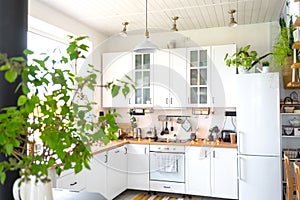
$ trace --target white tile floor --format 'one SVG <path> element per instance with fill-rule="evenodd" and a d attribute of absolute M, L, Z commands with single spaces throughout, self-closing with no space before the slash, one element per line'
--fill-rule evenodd
<path fill-rule="evenodd" d="M 142 193 L 147 193 L 147 191 L 141 191 L 131 190 L 127 190 L 114 199 L 115 200 L 132 200 L 137 194 Z M 222 199 L 214 198 L 202 197 L 196 196 L 191 196 L 190 200 L 220 200 Z M 167 196 L 177 197 L 179 199 L 177 200 L 183 199 L 183 196 L 181 195 L 170 194 L 166 194 L 164 193 Z M 158 194 L 162 194 L 163 193 L 158 193 Z M 188 197 L 190 196 L 185 196 Z"/>

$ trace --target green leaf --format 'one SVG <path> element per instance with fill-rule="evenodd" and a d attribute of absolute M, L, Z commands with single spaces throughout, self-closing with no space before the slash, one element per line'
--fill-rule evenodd
<path fill-rule="evenodd" d="M 0 175 L 1 184 L 3 185 L 6 178 L 6 173 L 1 172 Z"/>
<path fill-rule="evenodd" d="M 112 86 L 111 93 L 112 97 L 114 97 L 118 95 L 120 88 L 120 86 L 113 84 Z"/>
<path fill-rule="evenodd" d="M 125 98 L 127 98 L 125 97 L 129 94 L 130 90 L 130 89 L 127 84 L 125 84 L 122 89 L 122 92 Z"/>
<path fill-rule="evenodd" d="M 9 69 L 9 66 L 5 65 L 3 65 L 0 67 L 0 71 L 5 71 Z"/>
<path fill-rule="evenodd" d="M 8 143 L 4 145 L 4 148 L 7 154 L 7 155 L 11 155 L 13 151 L 13 145 L 9 143 Z"/>
<path fill-rule="evenodd" d="M 17 104 L 19 106 L 21 106 L 25 104 L 27 100 L 27 97 L 24 95 L 20 95 L 22 96 L 19 96 Z"/>
<path fill-rule="evenodd" d="M 16 79 L 18 74 L 16 73 L 18 72 L 10 71 L 6 71 L 5 74 L 5 79 L 10 83 L 14 82 Z"/>
<path fill-rule="evenodd" d="M 26 49 L 22 52 L 26 55 L 30 55 L 34 53 L 34 52 L 28 49 Z"/>

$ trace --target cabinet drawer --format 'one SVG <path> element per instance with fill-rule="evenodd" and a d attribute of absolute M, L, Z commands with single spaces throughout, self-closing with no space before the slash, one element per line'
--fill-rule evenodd
<path fill-rule="evenodd" d="M 168 182 L 160 181 L 150 181 L 150 190 L 155 191 L 165 192 L 170 193 L 177 193 L 184 194 L 185 192 L 185 184 L 183 183 Z"/>
<path fill-rule="evenodd" d="M 68 189 L 77 191 L 81 191 L 85 189 L 86 185 L 86 182 L 84 173 L 83 171 L 78 174 L 75 175 L 74 173 L 69 174 L 62 177 L 57 178 L 57 183 L 56 187 L 59 188 Z"/>

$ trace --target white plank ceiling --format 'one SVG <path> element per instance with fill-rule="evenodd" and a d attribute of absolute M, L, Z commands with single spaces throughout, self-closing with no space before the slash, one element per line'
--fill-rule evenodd
<path fill-rule="evenodd" d="M 149 29 L 154 29 L 169 30 L 172 26 L 171 16 L 178 16 L 177 26 L 179 30 L 201 29 L 215 27 L 223 27 L 228 25 L 230 16 L 227 12 L 231 9 L 235 9 L 238 11 L 234 15 L 235 19 L 240 25 L 245 24 L 250 24 L 274 21 L 278 20 L 284 4 L 286 0 L 148 0 L 148 25 Z M 122 27 L 122 22 L 126 21 L 130 23 L 127 27 L 128 32 L 135 30 L 140 30 L 145 29 L 145 10 L 146 0 L 39 0 L 40 2 L 73 18 L 103 34 L 111 36 L 121 31 Z"/>

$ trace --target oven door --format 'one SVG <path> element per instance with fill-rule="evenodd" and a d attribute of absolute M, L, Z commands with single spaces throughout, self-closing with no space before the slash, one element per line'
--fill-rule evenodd
<path fill-rule="evenodd" d="M 176 153 L 154 152 L 150 152 L 150 180 L 161 181 L 179 182 L 184 183 L 185 181 L 184 173 L 185 169 L 185 164 L 184 153 Z"/>

